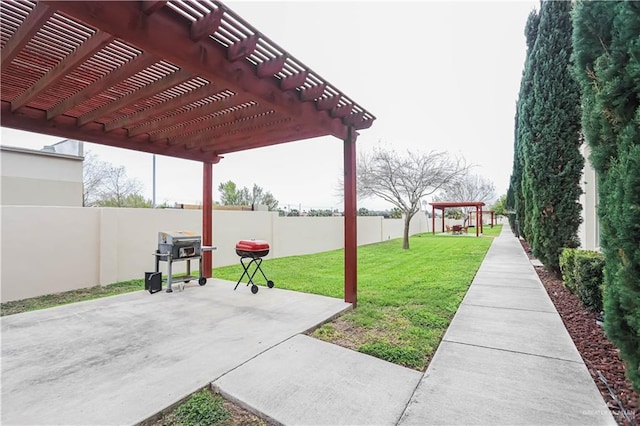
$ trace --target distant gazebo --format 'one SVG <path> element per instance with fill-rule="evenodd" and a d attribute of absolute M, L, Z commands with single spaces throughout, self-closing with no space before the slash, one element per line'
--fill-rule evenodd
<path fill-rule="evenodd" d="M 471 207 L 475 207 L 476 211 L 475 218 L 476 216 L 476 235 L 478 238 L 482 230 L 482 220 L 480 219 L 482 214 L 482 208 L 486 203 L 479 201 L 451 202 L 444 201 L 446 202 L 433 202 L 429 203 L 432 207 L 432 233 L 435 234 L 435 210 L 438 209 L 442 211 L 442 229 L 445 230 L 445 217 L 444 212 L 446 208 L 454 208 Z"/>

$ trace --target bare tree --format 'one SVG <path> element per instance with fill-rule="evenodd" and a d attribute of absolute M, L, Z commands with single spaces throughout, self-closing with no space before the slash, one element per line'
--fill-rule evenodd
<path fill-rule="evenodd" d="M 411 220 L 420 208 L 421 199 L 451 185 L 466 175 L 469 167 L 464 159 L 452 158 L 448 153 L 435 151 L 425 152 L 417 152 L 407 151 L 405 155 L 401 155 L 392 150 L 377 148 L 370 153 L 363 153 L 358 157 L 357 166 L 357 181 L 360 198 L 377 197 L 389 202 L 401 210 L 405 217 L 402 249 L 409 249 L 409 226 Z"/>
<path fill-rule="evenodd" d="M 91 152 L 87 152 L 84 158 L 83 165 L 83 206 L 88 207 L 94 206 L 109 207 L 151 207 L 151 200 L 144 199 L 142 192 L 142 185 L 139 180 L 127 177 L 124 166 L 116 167 L 109 163 L 101 160 Z"/>
<path fill-rule="evenodd" d="M 93 153 L 89 151 L 85 155 L 83 163 L 83 206 L 88 207 L 97 205 L 97 203 L 100 197 L 100 189 L 106 176 L 109 164 L 102 161 Z"/>
<path fill-rule="evenodd" d="M 138 179 L 127 177 L 125 168 L 124 166 L 116 167 L 109 164 L 105 171 L 105 175 L 100 188 L 100 200 L 96 203 L 101 206 L 120 207 L 129 207 L 128 201 L 135 200 L 140 197 L 131 197 L 134 196 L 141 196 L 142 189 L 142 185 Z"/>
<path fill-rule="evenodd" d="M 496 197 L 494 183 L 478 175 L 469 174 L 460 179 L 455 181 L 448 185 L 440 195 L 434 199 L 437 201 L 465 202 L 479 201 L 489 203 L 493 201 Z M 466 226 L 471 211 L 476 209 L 471 207 L 462 207 L 461 210 L 463 214 L 464 224 Z"/>

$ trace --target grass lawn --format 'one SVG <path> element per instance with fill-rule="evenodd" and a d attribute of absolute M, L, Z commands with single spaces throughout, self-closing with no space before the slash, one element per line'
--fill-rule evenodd
<path fill-rule="evenodd" d="M 312 334 L 316 337 L 343 345 L 380 358 L 423 371 L 433 354 L 467 290 L 495 235 L 499 235 L 502 226 L 486 227 L 483 238 L 459 236 L 423 234 L 411 237 L 409 251 L 402 250 L 400 239 L 360 247 L 358 251 L 358 308 L 330 323 L 323 325 Z M 339 298 L 343 298 L 343 249 L 318 254 L 272 259 L 264 262 L 263 267 L 269 279 L 275 282 L 276 287 Z M 242 272 L 240 265 L 214 268 L 214 277 L 236 281 Z"/>

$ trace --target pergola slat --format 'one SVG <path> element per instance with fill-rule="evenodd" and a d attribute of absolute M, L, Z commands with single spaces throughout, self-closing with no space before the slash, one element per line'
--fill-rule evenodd
<path fill-rule="evenodd" d="M 113 120 L 105 124 L 105 131 L 110 131 L 119 128 L 131 128 L 145 121 L 150 121 L 154 117 L 158 117 L 168 112 L 177 110 L 186 105 L 188 105 L 204 98 L 211 94 L 212 90 L 211 84 L 207 84 L 197 89 L 195 89 L 178 97 L 168 100 L 161 104 L 154 107 L 143 110 L 136 113 L 124 116 L 118 119 Z M 142 130 L 136 134 L 145 133 Z"/>
<path fill-rule="evenodd" d="M 61 79 L 71 70 L 79 66 L 84 61 L 111 41 L 114 38 L 109 34 L 99 31 L 72 53 L 63 60 L 57 66 L 44 76 L 19 97 L 12 102 L 12 111 L 15 111 L 27 104 L 41 93 Z"/>
<path fill-rule="evenodd" d="M 5 73 L 5 70 L 36 33 L 40 30 L 41 27 L 56 11 L 44 4 L 38 3 L 2 49 L 0 62 L 1 66 L 1 71 Z"/>
<path fill-rule="evenodd" d="M 90 122 L 106 116 L 122 108 L 127 105 L 149 97 L 168 88 L 175 86 L 194 77 L 192 73 L 184 70 L 180 70 L 144 87 L 141 89 L 90 112 L 78 118 L 78 126 L 82 126 Z"/>
<path fill-rule="evenodd" d="M 237 104 L 237 95 L 233 94 L 229 95 L 230 91 L 225 90 L 219 93 L 221 94 L 220 99 L 210 101 L 198 107 L 194 107 L 182 112 L 174 114 L 165 119 L 153 121 L 131 129 L 129 131 L 129 136 L 135 136 L 144 133 L 150 133 L 152 138 L 154 134 L 174 127 L 186 122 L 227 109 Z"/>
<path fill-rule="evenodd" d="M 82 90 L 78 92 L 74 95 L 66 99 L 47 111 L 47 119 L 53 118 L 68 111 L 76 105 L 83 103 L 106 89 L 111 87 L 120 81 L 125 80 L 128 75 L 135 74 L 144 69 L 159 61 L 154 56 L 145 52 L 140 55 L 119 68 L 115 71 L 108 74 L 94 84 L 87 86 Z"/>
<path fill-rule="evenodd" d="M 172 144 L 172 138 L 177 142 L 183 141 L 186 145 L 192 137 L 192 134 L 200 132 L 204 130 L 211 129 L 207 132 L 210 137 L 219 137 L 220 130 L 216 131 L 214 128 L 225 125 L 229 126 L 233 123 L 239 120 L 243 120 L 256 115 L 265 110 L 265 108 L 255 104 L 245 108 L 230 110 L 212 117 L 202 117 L 196 122 L 187 123 L 179 125 L 169 130 L 162 132 L 153 134 L 150 140 L 154 141 L 164 139 L 169 139 L 169 143 Z"/>

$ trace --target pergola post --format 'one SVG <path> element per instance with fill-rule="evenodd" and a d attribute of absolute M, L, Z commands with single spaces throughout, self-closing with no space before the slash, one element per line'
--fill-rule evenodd
<path fill-rule="evenodd" d="M 203 246 L 212 246 L 212 214 L 213 206 L 212 202 L 213 176 L 213 164 L 209 162 L 203 162 L 203 191 L 202 214 L 202 242 Z M 203 277 L 210 278 L 212 275 L 212 251 L 203 251 L 203 267 L 204 271 L 201 271 Z"/>
<path fill-rule="evenodd" d="M 441 232 L 445 233 L 445 213 L 444 215 L 445 208 L 442 208 L 441 211 L 442 218 L 441 223 L 442 221 Z"/>
<path fill-rule="evenodd" d="M 480 213 L 481 211 L 479 206 L 476 206 L 476 236 L 479 237 L 481 222 L 479 215 L 479 211 Z"/>
<path fill-rule="evenodd" d="M 432 206 L 432 234 L 435 234 L 435 208 L 436 207 Z"/>
<path fill-rule="evenodd" d="M 344 141 L 344 253 L 344 292 L 345 302 L 351 303 L 355 309 L 357 302 L 357 210 L 356 187 L 356 149 L 355 145 L 357 134 L 354 128 L 350 127 L 347 137 Z"/>

